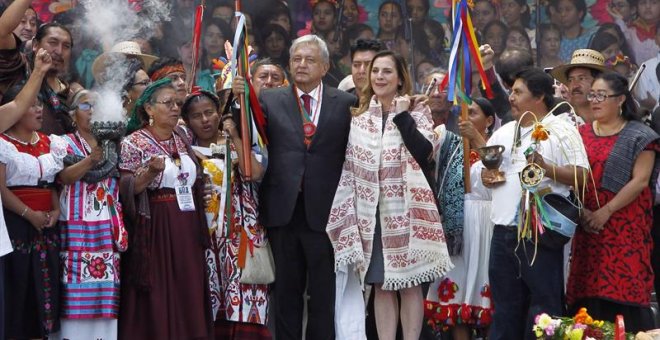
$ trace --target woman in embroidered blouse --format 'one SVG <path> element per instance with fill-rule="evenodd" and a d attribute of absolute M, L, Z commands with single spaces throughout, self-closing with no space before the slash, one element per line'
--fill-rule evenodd
<path fill-rule="evenodd" d="M 175 90 L 169 78 L 164 78 L 148 86 L 139 99 L 128 125 L 128 131 L 136 130 L 122 140 L 119 168 L 121 175 L 120 190 L 125 219 L 129 232 L 129 248 L 122 261 L 123 278 L 121 294 L 119 337 L 123 339 L 182 339 L 207 338 L 210 334 L 210 305 L 205 269 L 205 249 L 208 244 L 208 232 L 203 211 L 201 171 L 186 140 L 177 127 L 180 111 Z"/>
<path fill-rule="evenodd" d="M 128 241 L 118 196 L 119 191 L 117 166 L 118 158 L 116 146 L 113 154 L 104 159 L 104 153 L 97 140 L 91 131 L 91 120 L 97 94 L 86 90 L 82 90 L 74 95 L 70 108 L 76 131 L 63 137 L 68 144 L 67 155 L 64 160 L 65 167 L 57 177 L 64 186 L 60 195 L 61 220 L 60 225 L 61 249 L 60 256 L 62 269 L 67 275 L 61 275 L 62 285 L 61 332 L 52 338 L 56 339 L 79 338 L 111 340 L 117 338 L 118 324 L 120 276 L 119 269 L 120 253 L 126 250 Z"/>
<path fill-rule="evenodd" d="M 58 198 L 54 183 L 55 176 L 63 167 L 62 160 L 66 154 L 66 143 L 57 136 L 47 136 L 38 132 L 42 124 L 42 101 L 37 99 L 18 122 L 0 136 L 0 193 L 7 227 L 14 251 L 5 257 L 5 293 L 3 300 L 8 312 L 5 316 L 5 336 L 10 339 L 41 338 L 59 330 L 59 232 L 56 224 L 59 214 Z M 20 84 L 5 92 L 1 104 L 11 101 L 21 89 Z"/>
<path fill-rule="evenodd" d="M 193 147 L 203 165 L 205 173 L 209 176 L 214 193 L 212 202 L 206 208 L 211 236 L 211 245 L 207 253 L 212 307 L 216 337 L 224 339 L 268 339 L 272 338 L 266 325 L 269 305 L 268 284 L 244 284 L 240 282 L 241 270 L 238 266 L 241 233 L 244 232 L 248 240 L 257 247 L 263 245 L 265 240 L 265 228 L 258 222 L 257 189 L 256 182 L 262 178 L 264 173 L 265 160 L 257 146 L 252 153 L 251 169 L 252 173 L 251 183 L 239 175 L 243 166 L 243 150 L 239 133 L 231 116 L 225 116 L 221 127 L 230 140 L 239 166 L 232 166 L 230 189 L 223 184 L 226 180 L 225 158 L 218 155 L 218 146 L 225 147 L 226 139 L 219 129 L 220 121 L 220 102 L 217 96 L 209 92 L 203 91 L 190 95 L 182 107 L 182 117 L 194 134 L 196 146 Z M 229 232 L 225 219 L 225 205 L 227 192 L 231 192 L 232 218 L 233 228 Z"/>
<path fill-rule="evenodd" d="M 430 157 L 437 137 L 433 134 L 431 114 L 428 105 L 419 104 L 411 108 L 409 96 L 412 91 L 412 83 L 404 58 L 390 50 L 377 53 L 369 67 L 370 81 L 352 120 L 344 166 L 326 229 L 334 247 L 336 268 L 347 265 L 356 266 L 361 281 L 375 286 L 375 315 L 379 339 L 394 339 L 400 315 L 405 339 L 419 339 L 423 316 L 423 300 L 421 284 L 442 276 L 452 267 L 432 190 L 425 173 L 430 174 L 432 170 Z M 401 307 L 397 306 L 397 292 L 401 297 Z"/>
<path fill-rule="evenodd" d="M 597 77 L 588 96 L 594 116 L 594 122 L 579 128 L 586 150 L 595 183 L 587 185 L 581 227 L 576 230 L 573 242 L 573 251 L 567 288 L 567 303 L 574 312 L 584 306 L 595 319 L 612 321 L 617 313 L 624 316 L 627 330 L 635 332 L 653 328 L 654 318 L 649 306 L 654 279 L 651 263 L 652 240 L 651 236 L 653 200 L 650 183 L 654 183 L 658 168 L 656 158 L 659 135 L 636 119 L 636 108 L 628 88 L 628 81 L 622 76 L 611 72 Z"/>

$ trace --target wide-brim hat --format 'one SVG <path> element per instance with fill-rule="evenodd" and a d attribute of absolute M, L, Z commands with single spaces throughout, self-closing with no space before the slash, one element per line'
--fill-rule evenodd
<path fill-rule="evenodd" d="M 563 84 L 568 86 L 568 71 L 576 67 L 592 69 L 602 72 L 609 71 L 605 66 L 605 58 L 600 52 L 590 49 L 578 49 L 573 52 L 570 62 L 567 64 L 560 65 L 552 69 L 550 73 L 553 77 Z"/>
<path fill-rule="evenodd" d="M 97 83 L 103 81 L 102 76 L 106 68 L 113 58 L 113 55 L 120 54 L 129 57 L 135 57 L 143 61 L 145 70 L 149 69 L 150 65 L 159 57 L 147 54 L 143 54 L 138 43 L 133 41 L 123 41 L 114 45 L 110 50 L 99 55 L 94 61 L 92 67 L 92 74 Z"/>

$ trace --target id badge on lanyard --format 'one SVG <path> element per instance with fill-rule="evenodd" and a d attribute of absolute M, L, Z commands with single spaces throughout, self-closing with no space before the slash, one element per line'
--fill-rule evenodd
<path fill-rule="evenodd" d="M 179 174 L 177 177 L 179 185 L 175 186 L 175 191 L 177 199 L 178 204 L 181 211 L 194 211 L 195 209 L 192 186 L 188 184 L 188 177 L 189 173 L 185 172 L 186 173 L 182 172 L 181 159 L 175 160 L 175 164 L 179 169 Z"/>
<path fill-rule="evenodd" d="M 194 211 L 195 209 L 194 201 L 192 191 L 192 187 L 189 185 L 176 185 L 175 190 L 176 196 L 179 208 L 182 211 Z"/>

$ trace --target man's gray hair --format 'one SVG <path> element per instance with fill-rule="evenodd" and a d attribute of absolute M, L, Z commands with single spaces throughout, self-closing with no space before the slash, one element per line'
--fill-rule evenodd
<path fill-rule="evenodd" d="M 315 44 L 319 48 L 321 56 L 324 62 L 329 64 L 329 53 L 326 42 L 323 39 L 316 35 L 311 34 L 309 35 L 305 35 L 296 39 L 293 41 L 289 51 L 289 55 L 292 56 L 294 52 L 300 45 L 307 44 Z"/>

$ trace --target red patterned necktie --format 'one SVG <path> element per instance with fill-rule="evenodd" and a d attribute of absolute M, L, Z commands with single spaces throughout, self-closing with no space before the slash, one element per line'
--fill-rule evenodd
<path fill-rule="evenodd" d="M 310 118 L 311 120 L 312 118 L 311 105 L 311 101 L 312 97 L 311 96 L 307 94 L 304 94 L 300 97 L 302 98 L 304 107 L 306 111 Z"/>

